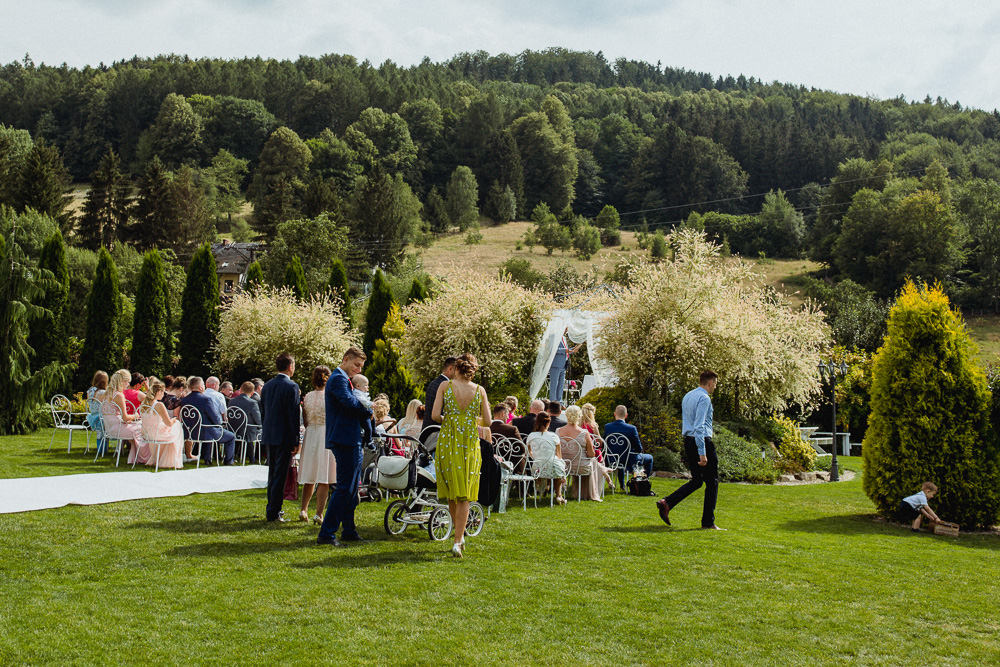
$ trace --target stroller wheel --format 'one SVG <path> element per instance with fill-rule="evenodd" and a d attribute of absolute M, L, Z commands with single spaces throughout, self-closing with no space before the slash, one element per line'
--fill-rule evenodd
<path fill-rule="evenodd" d="M 377 488 L 369 489 L 369 499 L 373 502 L 381 502 L 383 499 L 383 495 L 381 490 Z"/>
<path fill-rule="evenodd" d="M 404 500 L 396 500 L 388 505 L 384 517 L 384 527 L 387 533 L 391 535 L 396 535 L 404 533 L 409 525 L 402 519 L 406 516 L 407 512 Z"/>
<path fill-rule="evenodd" d="M 431 539 L 435 541 L 443 541 L 448 539 L 452 533 L 452 522 L 450 514 L 447 508 L 442 507 L 434 510 L 431 514 L 428 523 L 428 532 Z"/>
<path fill-rule="evenodd" d="M 471 502 L 470 507 L 469 514 L 467 522 L 465 534 L 473 537 L 478 535 L 481 531 L 486 520 L 483 508 L 478 502 Z"/>

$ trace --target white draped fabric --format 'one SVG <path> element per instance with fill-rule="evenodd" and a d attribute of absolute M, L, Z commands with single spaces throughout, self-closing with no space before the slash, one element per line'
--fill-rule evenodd
<path fill-rule="evenodd" d="M 588 356 L 593 370 L 593 377 L 588 376 L 584 384 L 587 389 L 613 385 L 615 380 L 613 368 L 598 358 L 600 322 L 609 313 L 598 311 L 561 309 L 554 312 L 541 339 L 531 379 L 529 396 L 533 399 L 538 395 L 544 383 L 557 352 L 560 337 L 564 329 L 568 328 L 567 337 L 572 344 L 586 343 Z"/>

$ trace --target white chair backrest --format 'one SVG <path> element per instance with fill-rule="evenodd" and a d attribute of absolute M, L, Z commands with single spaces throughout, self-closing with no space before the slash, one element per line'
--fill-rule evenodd
<path fill-rule="evenodd" d="M 141 431 L 143 439 L 148 443 L 155 443 L 170 442 L 170 440 L 160 440 L 156 437 L 158 431 L 157 427 L 158 423 L 162 419 L 156 411 L 155 403 L 147 406 L 140 406 L 139 412 L 142 425 Z M 156 416 L 156 421 L 143 419 L 148 415 Z"/>
<path fill-rule="evenodd" d="M 100 413 L 103 419 L 114 418 L 121 420 L 123 419 L 121 408 L 112 399 L 101 403 Z"/>
<path fill-rule="evenodd" d="M 515 452 L 514 443 L 507 438 L 496 433 L 493 437 L 493 442 L 496 454 L 504 460 L 508 462 L 513 462 L 514 452 Z"/>
<path fill-rule="evenodd" d="M 181 409 L 180 415 L 190 440 L 195 441 L 200 441 L 202 428 L 202 416 L 199 410 L 192 405 L 183 405 Z"/>
<path fill-rule="evenodd" d="M 629 440 L 625 435 L 618 433 L 613 433 L 605 437 L 605 466 L 613 469 L 624 468 L 627 464 L 628 458 L 631 448 L 631 444 Z"/>
<path fill-rule="evenodd" d="M 86 400 L 89 415 L 97 415 L 97 424 L 95 430 L 101 438 L 103 437 L 104 427 L 103 417 L 101 413 L 101 401 L 91 398 Z"/>
<path fill-rule="evenodd" d="M 58 394 L 53 396 L 50 402 L 50 408 L 52 415 L 54 427 L 58 427 L 67 426 L 71 424 L 71 413 L 70 415 L 71 406 L 70 401 L 63 395 Z"/>
<path fill-rule="evenodd" d="M 248 418 L 245 412 L 237 406 L 230 406 L 227 410 L 226 417 L 229 424 L 235 435 L 236 439 L 245 441 L 248 424 Z"/>

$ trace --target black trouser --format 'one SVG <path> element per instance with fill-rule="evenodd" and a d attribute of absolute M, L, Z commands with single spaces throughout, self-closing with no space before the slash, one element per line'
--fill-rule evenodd
<path fill-rule="evenodd" d="M 270 521 L 276 520 L 279 516 L 284 500 L 284 489 L 292 456 L 293 446 L 267 445 L 268 480 L 267 487 L 267 495 L 266 518 Z"/>
<path fill-rule="evenodd" d="M 702 519 L 702 527 L 708 528 L 715 525 L 715 518 L 714 514 L 718 493 L 718 460 L 714 444 L 710 438 L 705 438 L 705 452 L 707 460 L 707 465 L 703 466 L 698 465 L 699 455 L 694 437 L 684 436 L 685 461 L 691 472 L 692 479 L 680 487 L 673 493 L 665 498 L 666 503 L 671 509 L 704 484 L 706 486 Z"/>

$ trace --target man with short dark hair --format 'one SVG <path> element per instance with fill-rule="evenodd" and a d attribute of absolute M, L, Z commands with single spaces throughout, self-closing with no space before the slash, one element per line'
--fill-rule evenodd
<path fill-rule="evenodd" d="M 191 405 L 200 412 L 202 420 L 202 427 L 200 432 L 191 433 L 193 424 L 185 422 L 188 431 L 192 436 L 191 440 L 213 440 L 223 446 L 223 464 L 232 466 L 235 456 L 235 434 L 221 427 L 224 423 L 224 410 L 220 412 L 216 401 L 205 394 L 205 384 L 201 377 L 195 376 L 188 379 L 189 393 L 181 399 L 181 406 Z M 210 442 L 201 444 L 201 457 L 206 464 L 211 463 L 215 444 Z"/>
<path fill-rule="evenodd" d="M 338 547 L 343 546 L 342 542 L 363 542 L 355 526 L 355 511 L 358 504 L 358 489 L 361 473 L 363 437 L 363 422 L 372 418 L 372 411 L 364 406 L 353 393 L 350 379 L 362 371 L 366 357 L 363 351 L 351 346 L 345 353 L 341 364 L 331 373 L 325 388 L 326 448 L 332 451 L 336 462 L 336 488 L 330 498 L 327 510 L 316 543 Z M 342 529 L 339 541 L 336 533 Z"/>
<path fill-rule="evenodd" d="M 566 420 L 561 417 L 562 409 L 562 405 L 557 401 L 549 401 L 547 407 L 547 411 L 550 416 L 550 423 L 548 431 L 553 432 L 567 424 Z"/>
<path fill-rule="evenodd" d="M 715 372 L 708 370 L 701 372 L 699 386 L 687 393 L 682 400 L 682 432 L 684 439 L 685 462 L 691 471 L 692 479 L 656 503 L 661 519 L 670 526 L 669 511 L 702 485 L 706 486 L 701 524 L 702 529 L 720 530 L 715 524 L 715 510 L 718 492 L 718 460 L 713 441 L 713 409 L 711 397 L 718 383 L 718 377 Z"/>
<path fill-rule="evenodd" d="M 265 384 L 261 391 L 262 417 L 261 443 L 267 448 L 268 472 L 266 518 L 268 522 L 286 523 L 281 510 L 284 498 L 284 489 L 291 460 L 299 446 L 300 420 L 299 385 L 290 379 L 295 371 L 295 360 L 290 353 L 282 353 L 277 356 L 275 363 L 277 374 Z"/>
<path fill-rule="evenodd" d="M 544 411 L 544 402 L 540 399 L 533 399 L 529 406 L 529 414 L 514 419 L 511 423 L 518 431 L 523 440 L 534 430 L 535 420 L 538 413 Z"/>
<path fill-rule="evenodd" d="M 431 416 L 431 407 L 436 399 L 439 386 L 444 382 L 454 379 L 456 372 L 456 367 L 457 357 L 449 356 L 444 361 L 441 373 L 433 379 L 426 385 L 424 406 L 426 406 L 425 415 L 422 424 L 422 428 L 438 424 Z"/>
<path fill-rule="evenodd" d="M 229 381 L 225 381 L 221 383 L 219 388 L 219 392 L 223 395 L 228 403 L 231 399 L 234 393 L 234 389 L 233 384 Z"/>
<path fill-rule="evenodd" d="M 245 413 L 247 418 L 245 437 L 248 447 L 258 439 L 262 423 L 260 403 L 252 398 L 254 387 L 253 382 L 247 381 L 240 386 L 240 391 L 230 399 L 230 407 L 237 407 Z M 257 454 L 256 450 L 251 450 L 251 463 L 257 463 Z"/>
<path fill-rule="evenodd" d="M 628 416 L 627 408 L 623 405 L 618 405 L 614 410 L 615 421 L 606 424 L 604 437 L 610 452 L 620 458 L 628 451 L 629 455 L 627 460 L 623 461 L 624 467 L 618 469 L 618 479 L 620 488 L 624 488 L 624 475 L 626 471 L 630 471 L 637 465 L 642 467 L 647 477 L 651 476 L 652 470 L 653 457 L 645 453 L 636 426 L 626 423 Z M 629 444 L 627 449 L 621 443 L 620 438 L 610 438 L 614 433 L 625 437 Z"/>

